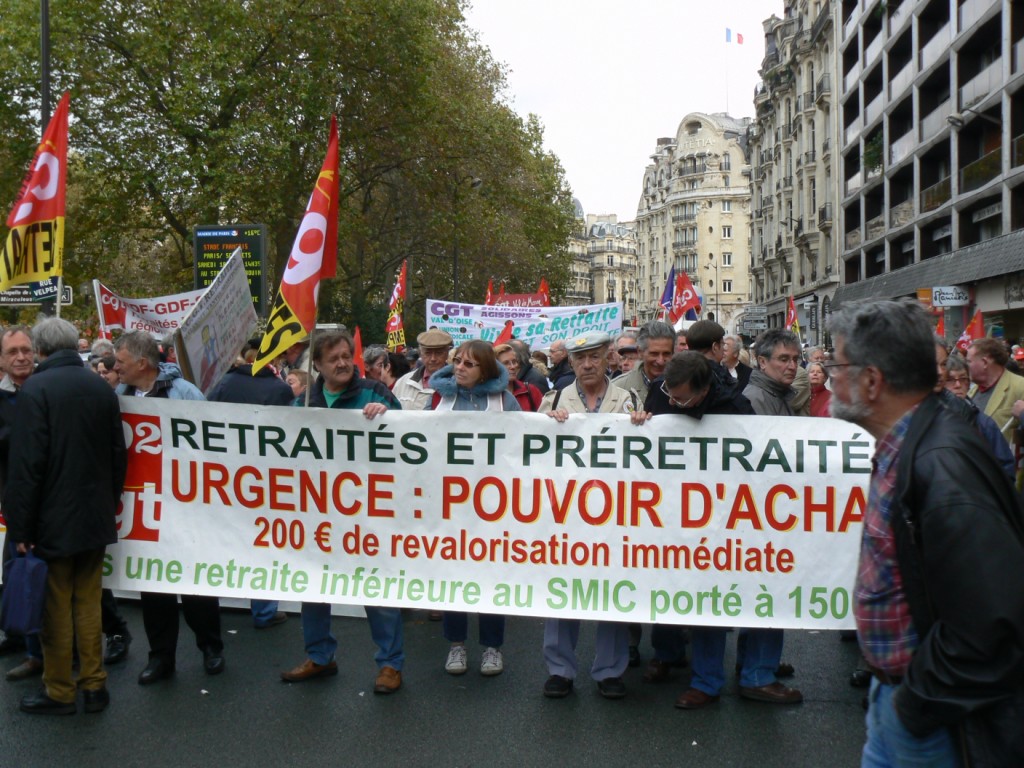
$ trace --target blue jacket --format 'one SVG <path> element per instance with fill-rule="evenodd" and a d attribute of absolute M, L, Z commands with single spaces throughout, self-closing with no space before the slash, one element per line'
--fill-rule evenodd
<path fill-rule="evenodd" d="M 195 400 L 202 401 L 206 399 L 198 388 L 183 378 L 180 369 L 176 364 L 168 363 L 160 363 L 160 371 L 149 397 L 161 397 L 178 400 Z M 120 384 L 115 392 L 120 395 L 134 396 L 137 389 L 133 386 Z"/>
<path fill-rule="evenodd" d="M 430 385 L 442 399 L 454 399 L 452 410 L 461 411 L 485 410 L 489 395 L 502 393 L 503 411 L 520 411 L 519 403 L 508 389 L 509 379 L 507 369 L 499 365 L 499 374 L 497 378 L 481 382 L 470 389 L 459 387 L 454 377 L 454 367 L 449 364 L 430 377 Z M 425 410 L 434 410 L 434 402 L 430 403 Z"/>

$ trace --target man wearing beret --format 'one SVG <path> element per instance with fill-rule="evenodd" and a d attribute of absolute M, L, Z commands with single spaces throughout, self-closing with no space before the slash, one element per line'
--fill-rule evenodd
<path fill-rule="evenodd" d="M 429 378 L 448 363 L 448 355 L 453 345 L 453 338 L 447 333 L 435 327 L 419 334 L 417 337 L 421 366 L 400 378 L 391 391 L 400 402 L 403 410 L 422 410 L 431 401 L 434 391 L 429 385 Z"/>

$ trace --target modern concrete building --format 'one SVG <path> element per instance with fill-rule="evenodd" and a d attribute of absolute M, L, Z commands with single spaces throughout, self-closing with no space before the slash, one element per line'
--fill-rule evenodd
<path fill-rule="evenodd" d="M 794 297 L 804 338 L 815 344 L 823 339 L 819 309 L 828 307 L 841 279 L 837 243 L 834 235 L 839 153 L 834 140 L 838 133 L 838 117 L 834 105 L 836 51 L 832 3 L 802 0 L 785 4 L 783 19 L 773 15 L 764 22 L 765 53 L 754 98 L 756 121 L 750 128 L 749 148 L 753 170 L 751 185 L 752 204 L 751 255 L 752 297 L 754 304 L 764 308 L 763 323 L 748 322 L 747 332 L 753 336 L 761 326 L 784 327 L 790 297 Z"/>
<path fill-rule="evenodd" d="M 946 311 L 946 331 L 955 335 L 977 308 L 985 312 L 986 327 L 1001 326 L 1012 340 L 1024 335 L 1024 70 L 1024 4 L 1010 0 L 841 0 L 836 21 L 839 61 L 835 85 L 839 96 L 841 173 L 836 227 L 841 245 L 843 285 L 836 293 L 836 303 L 860 298 L 908 295 L 939 286 L 961 286 L 968 297 L 967 305 Z"/>
<path fill-rule="evenodd" d="M 734 119 L 728 115 L 693 112 L 683 118 L 674 137 L 658 139 L 656 149 L 645 171 L 635 225 L 638 245 L 638 311 L 640 323 L 653 319 L 660 310 L 659 303 L 671 269 L 684 270 L 703 297 L 703 316 L 717 321 L 733 333 L 750 298 L 750 168 L 746 148 L 749 119 Z"/>

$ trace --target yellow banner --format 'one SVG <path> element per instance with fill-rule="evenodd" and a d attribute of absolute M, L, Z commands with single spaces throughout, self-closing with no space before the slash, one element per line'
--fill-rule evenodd
<path fill-rule="evenodd" d="M 0 266 L 0 290 L 10 286 L 42 281 L 62 273 L 64 216 L 50 220 L 38 221 L 12 227 L 4 244 Z"/>
<path fill-rule="evenodd" d="M 291 346 L 305 339 L 309 335 L 279 290 L 258 354 L 252 365 L 253 375 L 286 351 Z"/>

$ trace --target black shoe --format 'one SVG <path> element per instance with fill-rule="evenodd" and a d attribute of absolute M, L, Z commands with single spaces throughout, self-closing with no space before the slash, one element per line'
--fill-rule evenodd
<path fill-rule="evenodd" d="M 216 675 L 222 673 L 225 668 L 225 661 L 221 651 L 216 651 L 208 648 L 203 650 L 204 664 L 205 672 L 209 675 Z"/>
<path fill-rule="evenodd" d="M 869 686 L 871 681 L 872 676 L 871 672 L 865 669 L 856 669 L 850 676 L 849 682 L 852 687 L 859 688 L 865 688 Z"/>
<path fill-rule="evenodd" d="M 264 623 L 258 624 L 254 624 L 255 629 L 260 630 L 278 626 L 284 623 L 288 620 L 288 615 L 282 611 L 277 611 L 273 616 Z"/>
<path fill-rule="evenodd" d="M 0 656 L 4 656 L 19 653 L 25 652 L 26 648 L 24 637 L 20 636 L 13 636 L 7 635 L 0 643 Z"/>
<path fill-rule="evenodd" d="M 84 711 L 87 713 L 95 713 L 102 712 L 109 705 L 110 699 L 108 690 L 104 687 L 96 690 L 84 690 Z"/>
<path fill-rule="evenodd" d="M 110 665 L 124 661 L 126 659 L 132 639 L 131 635 L 126 632 L 123 634 L 115 634 L 107 637 L 106 650 L 103 660 L 103 664 Z"/>
<path fill-rule="evenodd" d="M 608 699 L 620 699 L 626 697 L 626 687 L 621 677 L 612 677 L 597 681 L 598 690 L 601 696 Z"/>
<path fill-rule="evenodd" d="M 44 688 L 34 694 L 28 695 L 22 698 L 20 704 L 21 711 L 36 714 L 70 715 L 76 712 L 75 702 L 65 703 L 54 700 L 48 696 Z"/>
<path fill-rule="evenodd" d="M 573 689 L 573 680 L 557 675 L 551 675 L 544 684 L 543 691 L 544 696 L 550 698 L 563 698 L 569 695 Z"/>
<path fill-rule="evenodd" d="M 159 681 L 168 678 L 173 675 L 175 667 L 173 663 L 159 657 L 152 657 L 143 671 L 139 674 L 138 681 L 139 685 L 148 685 Z"/>
<path fill-rule="evenodd" d="M 628 665 L 633 668 L 641 666 L 641 658 L 638 647 L 634 645 L 630 645 L 628 650 L 629 658 Z"/>

